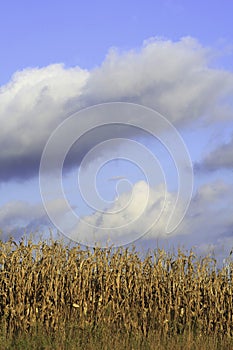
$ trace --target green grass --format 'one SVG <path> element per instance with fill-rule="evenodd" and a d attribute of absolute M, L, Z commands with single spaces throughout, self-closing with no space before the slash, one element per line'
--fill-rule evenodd
<path fill-rule="evenodd" d="M 192 334 L 186 334 L 169 337 L 168 335 L 164 336 L 154 333 L 149 333 L 146 337 L 139 333 L 138 334 L 125 332 L 121 330 L 117 330 L 112 328 L 107 325 L 93 329 L 87 327 L 81 330 L 72 325 L 66 331 L 54 333 L 47 333 L 40 328 L 29 334 L 25 333 L 13 334 L 10 338 L 1 334 L 0 339 L 0 350 L 19 350 L 23 349 L 28 350 L 73 350 L 77 349 L 84 350 L 148 350 L 156 349 L 161 350 L 176 350 L 180 349 L 191 350 L 228 350 L 233 349 L 233 339 L 225 337 L 221 339 L 216 336 L 206 336 L 199 334 L 197 337 Z"/>

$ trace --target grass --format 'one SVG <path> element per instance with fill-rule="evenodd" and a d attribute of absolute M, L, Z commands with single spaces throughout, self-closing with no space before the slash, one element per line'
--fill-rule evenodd
<path fill-rule="evenodd" d="M 134 350 L 138 349 L 143 350 L 152 350 L 156 349 L 161 350 L 172 350 L 177 349 L 198 350 L 202 349 L 217 350 L 227 350 L 233 349 L 233 343 L 231 339 L 227 338 L 219 339 L 215 336 L 213 337 L 201 335 L 198 337 L 189 334 L 170 337 L 169 336 L 161 337 L 157 334 L 150 333 L 147 337 L 137 334 L 128 334 L 120 332 L 113 332 L 109 327 L 103 326 L 102 328 L 93 330 L 89 329 L 79 330 L 75 332 L 59 333 L 53 335 L 44 333 L 43 330 L 35 332 L 34 334 L 22 334 L 9 338 L 2 338 L 0 349 L 14 349 L 51 350 L 73 350 L 77 349 L 84 350 L 110 350 L 115 349 Z"/>
<path fill-rule="evenodd" d="M 23 240 L 17 244 L 12 238 L 5 242 L 0 241 L 0 349 L 150 349 L 233 349 L 233 329 L 232 284 L 233 278 L 225 268 L 217 269 L 215 260 L 207 256 L 199 259 L 192 250 L 185 252 L 180 250 L 175 254 L 158 249 L 148 253 L 145 259 L 141 259 L 133 247 L 129 249 L 122 248 L 117 250 L 96 248 L 92 250 L 69 246 L 60 241 L 42 241 L 37 244 Z"/>

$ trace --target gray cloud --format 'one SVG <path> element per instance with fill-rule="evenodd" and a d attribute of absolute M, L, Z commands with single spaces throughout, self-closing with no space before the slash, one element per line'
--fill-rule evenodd
<path fill-rule="evenodd" d="M 1 229 L 5 238 L 9 235 L 13 235 L 16 239 L 21 237 L 25 232 L 29 233 L 34 232 L 38 229 L 44 226 L 49 225 L 49 222 L 44 209 L 41 204 L 33 204 L 23 201 L 17 200 L 19 201 L 15 201 L 9 202 L 4 205 L 0 207 L 0 215 Z"/>
<path fill-rule="evenodd" d="M 24 233 L 28 234 L 38 232 L 48 231 L 49 228 L 56 229 L 49 219 L 45 210 L 41 202 L 34 204 L 28 202 L 28 201 L 17 200 L 6 203 L 0 207 L 0 216 L 1 230 L 5 238 L 6 236 L 12 235 L 16 238 L 20 238 Z M 61 217 L 65 215 L 66 211 L 61 200 L 57 199 L 52 201 L 47 204 L 51 207 L 56 217 Z M 75 209 L 74 207 L 71 208 Z"/>
<path fill-rule="evenodd" d="M 223 144 L 216 148 L 206 156 L 204 157 L 203 161 L 199 164 L 196 165 L 196 168 L 201 170 L 208 171 L 212 171 L 222 169 L 226 169 L 233 170 L 233 136 L 230 141 L 230 142 Z"/>
<path fill-rule="evenodd" d="M 197 246 L 201 251 L 205 252 L 213 248 L 218 253 L 224 254 L 224 250 L 230 248 L 229 244 L 233 245 L 233 220 L 232 216 L 233 198 L 233 186 L 219 180 L 200 186 L 194 195 L 187 213 L 182 222 L 172 234 L 167 235 L 164 233 L 167 220 L 173 208 L 175 199 L 175 194 L 168 191 L 164 209 L 161 216 L 149 232 L 136 242 L 137 244 L 146 247 L 149 243 L 159 239 L 164 242 L 169 239 L 170 244 L 179 242 L 183 242 L 187 246 Z M 148 222 L 153 222 L 163 208 L 164 195 L 162 187 L 150 188 L 151 194 L 150 201 L 145 205 L 147 200 L 145 191 L 149 188 L 142 180 L 134 185 L 134 200 L 130 202 L 131 193 L 123 193 L 119 197 L 105 213 L 98 212 L 86 216 L 81 219 L 94 226 L 88 230 L 81 220 L 74 231 L 72 239 L 78 239 L 82 242 L 90 242 L 92 238 L 98 241 L 106 242 L 110 237 L 108 235 L 111 230 L 107 230 L 105 234 L 100 227 L 108 227 L 123 226 L 118 236 L 119 242 L 128 235 L 132 240 L 140 238 L 140 233 L 142 234 L 147 226 Z M 7 203 L 0 208 L 0 216 L 1 228 L 5 234 L 10 233 L 17 234 L 27 232 L 35 232 L 45 227 L 54 227 L 50 222 L 41 203 L 34 205 L 24 201 L 16 201 Z M 59 199 L 49 204 L 59 219 L 65 218 L 67 213 L 61 201 Z M 124 207 L 126 203 L 129 203 L 119 214 L 111 215 L 111 212 L 120 208 Z M 129 232 L 128 222 L 132 222 L 131 228 L 131 232 Z M 138 216 L 141 220 L 135 220 Z"/>
<path fill-rule="evenodd" d="M 0 88 L 0 120 L 1 124 L 0 135 L 0 181 L 7 181 L 14 178 L 25 179 L 37 175 L 41 154 L 47 140 L 50 135 L 57 126 L 72 113 L 94 103 L 114 101 L 127 101 L 139 103 L 154 108 L 163 114 L 176 125 L 184 125 L 204 115 L 209 115 L 215 118 L 229 118 L 229 107 L 226 113 L 216 114 L 220 111 L 226 111 L 220 102 L 227 100 L 233 90 L 233 75 L 229 72 L 214 69 L 209 66 L 211 51 L 201 46 L 198 42 L 191 38 L 184 38 L 177 42 L 172 42 L 168 40 L 148 40 L 140 50 L 121 53 L 111 50 L 101 66 L 91 71 L 87 71 L 79 68 L 66 68 L 59 64 L 51 65 L 47 67 L 28 69 L 16 73 L 8 84 Z M 101 140 L 114 136 L 122 136 L 122 130 L 113 130 L 106 128 L 101 131 L 83 138 L 83 142 L 75 156 L 70 156 L 67 163 L 68 167 L 78 163 L 90 148 Z M 135 135 L 136 130 L 127 130 L 124 135 Z"/>
<path fill-rule="evenodd" d="M 79 68 L 65 69 L 60 63 L 42 68 L 26 69 L 15 74 L 10 82 L 6 85 L 1 87 L 0 92 L 0 120 L 1 124 L 0 137 L 0 145 L 1 149 L 0 160 L 0 180 L 6 181 L 13 178 L 17 178 L 26 179 L 38 173 L 38 168 L 41 155 L 46 142 L 52 132 L 72 111 L 69 105 L 69 101 L 81 94 L 81 90 L 89 74 L 88 72 Z M 76 108 L 80 108 L 80 105 L 76 104 Z"/>
<path fill-rule="evenodd" d="M 233 186 L 221 180 L 217 180 L 199 187 L 192 199 L 188 212 L 179 228 L 182 232 L 186 232 L 195 240 L 198 236 L 203 243 L 217 241 L 221 235 L 223 237 L 233 236 L 233 220 L 232 216 L 233 198 Z"/>

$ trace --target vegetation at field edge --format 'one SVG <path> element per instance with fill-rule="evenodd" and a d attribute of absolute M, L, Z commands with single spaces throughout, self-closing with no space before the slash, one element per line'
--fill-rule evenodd
<path fill-rule="evenodd" d="M 102 249 L 97 247 L 93 250 L 70 246 L 61 241 L 42 241 L 36 244 L 31 241 L 23 240 L 17 244 L 12 238 L 5 242 L 0 241 L 0 349 L 145 349 L 233 349 L 233 324 L 232 295 L 233 277 L 230 272 L 233 267 L 230 262 L 228 268 L 217 269 L 215 260 L 208 256 L 199 258 L 192 249 L 187 252 L 179 250 L 175 254 L 158 249 L 149 252 L 142 260 L 134 248 Z"/>

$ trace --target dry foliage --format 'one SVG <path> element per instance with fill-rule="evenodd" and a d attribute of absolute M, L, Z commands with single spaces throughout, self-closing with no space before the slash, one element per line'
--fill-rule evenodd
<path fill-rule="evenodd" d="M 4 243 L 0 240 L 0 321 L 2 330 L 9 336 L 19 332 L 30 332 L 39 325 L 49 332 L 57 331 L 62 332 L 69 325 L 81 329 L 89 325 L 93 329 L 101 324 L 119 331 L 141 333 L 144 337 L 154 332 L 160 337 L 191 333 L 198 337 L 204 335 L 232 336 L 233 332 L 232 278 L 224 268 L 217 270 L 215 261 L 209 257 L 197 258 L 193 251 L 186 253 L 179 250 L 176 255 L 158 249 L 144 259 L 140 259 L 134 249 L 89 249 L 83 250 L 79 247 L 71 247 L 57 241 L 35 243 L 22 241 L 18 245 L 11 239 Z"/>

